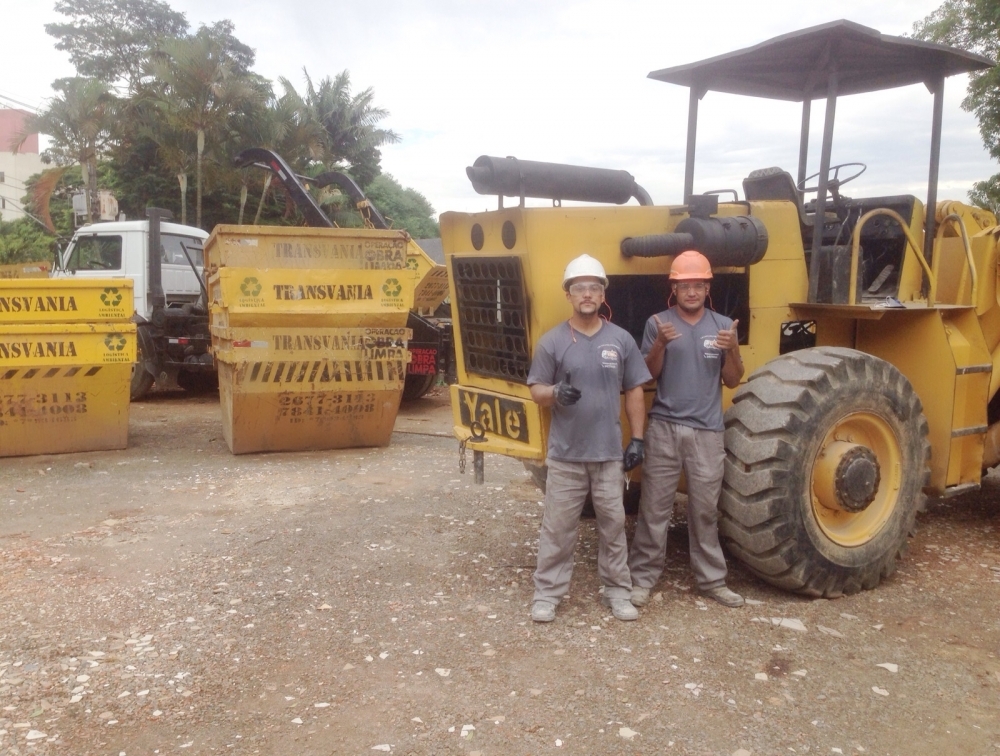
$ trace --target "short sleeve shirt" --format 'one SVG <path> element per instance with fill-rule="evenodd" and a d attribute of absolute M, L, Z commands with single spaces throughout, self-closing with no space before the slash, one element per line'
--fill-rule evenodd
<path fill-rule="evenodd" d="M 621 411 L 620 396 L 622 391 L 632 389 L 652 379 L 633 337 L 626 330 L 603 320 L 601 329 L 591 337 L 581 333 L 565 322 L 543 335 L 535 349 L 527 381 L 529 385 L 537 384 L 552 385 L 565 380 L 582 392 L 577 404 L 566 407 L 555 405 L 551 408 L 551 422 L 548 441 L 548 457 L 554 460 L 572 462 L 602 462 L 620 459 L 622 454 Z"/>
<path fill-rule="evenodd" d="M 732 328 L 733 320 L 707 309 L 695 325 L 689 324 L 676 313 L 676 308 L 671 308 L 656 315 L 661 323 L 671 322 L 681 337 L 666 344 L 663 367 L 657 382 L 657 390 L 649 416 L 702 430 L 723 431 L 721 371 L 726 353 L 715 345 L 718 331 Z M 648 354 L 657 336 L 657 326 L 652 316 L 646 323 L 641 350 L 643 355 Z"/>

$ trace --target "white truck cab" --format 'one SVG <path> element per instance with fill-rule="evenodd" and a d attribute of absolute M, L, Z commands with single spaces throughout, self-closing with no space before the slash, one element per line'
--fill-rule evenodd
<path fill-rule="evenodd" d="M 161 389 L 207 390 L 215 386 L 215 367 L 211 354 L 204 272 L 203 244 L 209 235 L 200 229 L 168 222 L 171 216 L 167 210 L 148 208 L 146 220 L 98 223 L 78 229 L 60 260 L 61 264 L 52 276 L 86 278 L 128 277 L 134 281 L 134 321 L 137 325 L 137 362 L 132 376 L 131 397 L 133 401 L 143 398 L 155 383 Z M 158 256 L 150 258 L 150 248 L 159 249 Z"/>
<path fill-rule="evenodd" d="M 62 256 L 60 269 L 53 272 L 53 277 L 105 278 L 110 277 L 128 277 L 134 281 L 135 312 L 143 318 L 148 320 L 152 311 L 148 278 L 149 220 L 96 223 L 77 230 Z M 209 234 L 197 228 L 166 222 L 161 224 L 161 258 L 162 284 L 168 307 L 197 302 L 202 295 L 202 285 L 199 279 L 203 269 L 203 243 Z"/>

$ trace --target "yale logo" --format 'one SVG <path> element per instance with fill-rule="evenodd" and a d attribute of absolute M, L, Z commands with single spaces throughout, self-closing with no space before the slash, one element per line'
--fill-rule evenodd
<path fill-rule="evenodd" d="M 262 288 L 261 284 L 256 277 L 246 277 L 240 286 L 240 290 L 244 296 L 251 297 L 256 297 L 260 295 Z"/>
<path fill-rule="evenodd" d="M 122 302 L 122 297 L 117 288 L 109 287 L 110 288 L 105 288 L 100 297 L 103 304 L 108 307 L 116 307 Z"/>
<path fill-rule="evenodd" d="M 460 415 L 463 426 L 470 427 L 473 421 L 479 422 L 487 432 L 517 441 L 528 442 L 527 419 L 523 402 L 498 397 L 478 394 L 460 389 Z"/>

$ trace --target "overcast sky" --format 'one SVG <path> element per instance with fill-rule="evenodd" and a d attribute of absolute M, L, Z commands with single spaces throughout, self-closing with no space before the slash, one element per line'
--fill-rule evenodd
<path fill-rule="evenodd" d="M 304 67 L 314 79 L 349 69 L 355 92 L 373 86 L 376 104 L 391 112 L 383 125 L 399 133 L 403 141 L 383 149 L 383 170 L 426 195 L 437 211 L 493 209 L 497 201 L 474 193 L 464 169 L 483 154 L 629 170 L 659 205 L 681 201 L 688 89 L 647 79 L 649 71 L 704 59 L 812 25 L 845 18 L 890 34 L 904 34 L 941 3 L 934 0 L 843 0 L 823 5 L 782 0 L 729 2 L 610 1 L 470 0 L 387 0 L 348 3 L 335 0 L 172 0 L 171 7 L 185 13 L 193 28 L 222 19 L 233 20 L 237 37 L 257 51 L 256 71 L 272 80 L 285 75 L 302 91 Z M 926 196 L 932 98 L 922 85 L 840 99 L 832 162 L 865 161 L 869 171 L 844 192 L 853 196 L 904 193 Z M 709 92 L 700 105 L 695 191 L 740 187 L 740 180 L 752 169 L 778 164 L 796 173 L 800 105 Z M 58 19 L 49 0 L 0 0 L 6 42 L 0 48 L 0 95 L 39 108 L 52 93 L 51 81 L 74 73 L 66 55 L 55 50 L 43 24 Z M 946 85 L 939 198 L 964 199 L 972 183 L 998 171 L 982 147 L 974 118 L 959 108 L 966 86 L 965 77 L 952 77 Z M 814 103 L 809 172 L 818 170 L 823 107 Z"/>

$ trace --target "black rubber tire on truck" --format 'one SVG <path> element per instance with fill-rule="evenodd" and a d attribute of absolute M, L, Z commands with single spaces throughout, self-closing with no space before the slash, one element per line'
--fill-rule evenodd
<path fill-rule="evenodd" d="M 726 416 L 726 460 L 719 532 L 730 552 L 770 584 L 800 593 L 831 598 L 873 588 L 892 573 L 914 530 L 916 513 L 924 507 L 930 455 L 927 424 L 920 401 L 908 380 L 891 363 L 849 348 L 820 347 L 788 353 L 759 368 L 737 392 Z"/>
<path fill-rule="evenodd" d="M 139 401 L 145 398 L 151 389 L 154 382 L 154 378 L 152 374 L 144 368 L 141 346 L 137 344 L 136 362 L 133 364 L 133 368 L 130 385 L 130 401 Z"/>
<path fill-rule="evenodd" d="M 407 374 L 404 381 L 404 386 L 402 395 L 402 399 L 406 401 L 411 401 L 421 398 L 434 386 L 436 375 L 411 374 Z"/>

